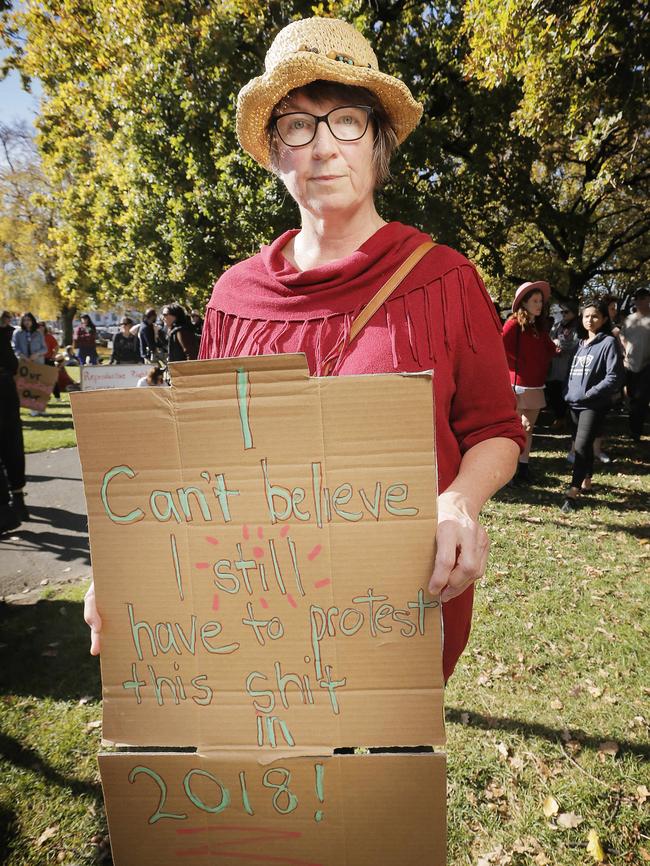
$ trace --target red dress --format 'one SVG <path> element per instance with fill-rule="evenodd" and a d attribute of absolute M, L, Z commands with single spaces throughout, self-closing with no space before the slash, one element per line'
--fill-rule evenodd
<path fill-rule="evenodd" d="M 443 492 L 456 477 L 463 452 L 482 441 L 496 437 L 511 438 L 523 447 L 525 437 L 516 410 L 503 348 L 500 323 L 490 299 L 474 267 L 466 258 L 445 246 L 437 246 L 424 257 L 369 322 L 351 346 L 335 358 L 334 375 L 434 370 L 434 384 L 439 491 Z M 232 267 L 216 283 L 206 313 L 199 358 L 234 357 L 273 353 L 305 352 L 312 375 L 318 375 L 357 314 L 416 246 L 430 238 L 416 229 L 394 222 L 383 226 L 350 256 L 306 271 L 296 271 L 281 252 L 296 230 L 285 233 L 254 256 Z M 468 641 L 471 623 L 473 593 L 473 587 L 443 606 L 444 628 L 443 668 L 447 679 Z"/>

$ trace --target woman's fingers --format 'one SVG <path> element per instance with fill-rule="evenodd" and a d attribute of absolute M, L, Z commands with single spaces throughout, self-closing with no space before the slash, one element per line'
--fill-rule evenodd
<path fill-rule="evenodd" d="M 445 518 L 439 523 L 437 535 L 437 549 L 433 572 L 429 585 L 429 591 L 433 594 L 440 594 L 442 602 L 447 601 L 459 595 L 485 573 L 489 551 L 489 540 L 483 526 L 464 515 L 459 518 L 455 517 Z"/>
<path fill-rule="evenodd" d="M 457 567 L 451 572 L 447 586 L 441 591 L 441 601 L 446 602 L 460 595 L 474 582 L 484 576 L 489 553 L 489 540 L 483 529 L 484 540 L 480 536 L 476 539 L 476 543 L 468 548 L 468 556 L 465 560 L 463 550 L 459 555 Z"/>
<path fill-rule="evenodd" d="M 94 587 L 92 582 L 84 598 L 84 619 L 91 630 L 91 640 L 90 655 L 100 655 L 100 633 L 102 626 L 102 620 L 97 610 Z"/>

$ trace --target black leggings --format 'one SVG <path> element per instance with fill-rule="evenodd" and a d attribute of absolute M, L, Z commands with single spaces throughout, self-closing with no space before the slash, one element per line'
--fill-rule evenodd
<path fill-rule="evenodd" d="M 594 441 L 602 431 L 603 423 L 609 409 L 575 409 L 571 408 L 570 413 L 573 429 L 575 445 L 575 461 L 573 466 L 572 483 L 573 487 L 579 488 L 586 477 L 591 477 L 593 469 L 594 456 L 593 447 Z"/>

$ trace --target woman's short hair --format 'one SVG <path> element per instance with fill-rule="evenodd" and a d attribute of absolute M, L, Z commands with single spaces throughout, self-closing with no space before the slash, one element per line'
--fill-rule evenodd
<path fill-rule="evenodd" d="M 387 114 L 377 96 L 369 90 L 363 87 L 322 80 L 316 80 L 302 87 L 292 90 L 275 105 L 267 130 L 269 136 L 271 161 L 273 168 L 277 168 L 278 144 L 277 138 L 273 133 L 272 120 L 290 106 L 291 99 L 299 95 L 304 95 L 318 104 L 327 100 L 340 101 L 346 104 L 368 105 L 373 111 L 372 119 L 375 133 L 373 144 L 373 156 L 372 161 L 375 174 L 375 186 L 380 187 L 390 179 L 390 161 L 398 145 L 397 136 L 391 125 Z"/>

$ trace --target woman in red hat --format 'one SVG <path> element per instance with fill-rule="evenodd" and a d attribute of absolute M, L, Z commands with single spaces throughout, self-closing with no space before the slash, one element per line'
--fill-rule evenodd
<path fill-rule="evenodd" d="M 505 324 L 503 330 L 503 338 L 510 374 L 510 380 L 516 396 L 517 408 L 527 436 L 525 449 L 520 455 L 516 474 L 513 483 L 523 485 L 531 483 L 529 472 L 529 457 L 532 444 L 534 427 L 540 411 L 545 405 L 544 388 L 550 361 L 558 350 L 544 326 L 544 307 L 550 296 L 550 286 L 546 281 L 524 282 L 517 290 L 512 306 L 512 314 Z"/>

